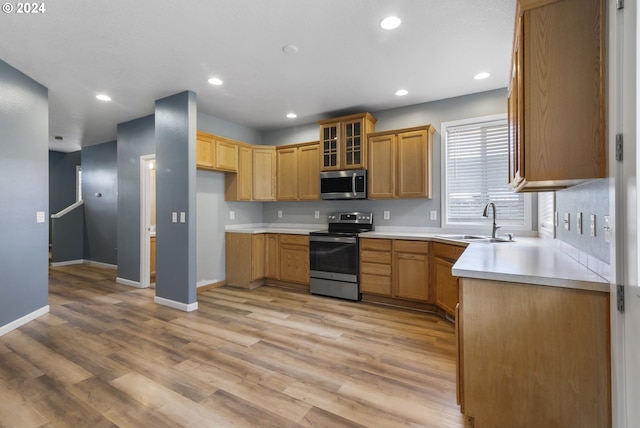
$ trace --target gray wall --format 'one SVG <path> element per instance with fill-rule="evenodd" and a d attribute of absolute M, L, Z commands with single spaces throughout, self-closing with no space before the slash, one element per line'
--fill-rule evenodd
<path fill-rule="evenodd" d="M 157 216 L 156 230 L 157 234 L 156 246 L 156 297 L 186 304 L 196 303 L 196 142 L 197 110 L 195 93 L 187 91 L 156 101 L 155 109 L 155 127 L 157 178 L 156 204 Z M 186 222 L 172 223 L 172 212 L 185 212 Z"/>
<path fill-rule="evenodd" d="M 117 141 L 104 143 L 83 148 L 81 156 L 82 160 L 83 174 L 82 186 L 85 216 L 84 247 L 84 259 L 111 265 L 117 265 L 117 183 L 118 179 L 117 172 Z"/>
<path fill-rule="evenodd" d="M 155 154 L 155 120 L 153 115 L 123 123 L 118 125 L 117 155 L 118 185 L 118 207 L 117 226 L 118 248 L 117 260 L 118 268 L 118 277 L 136 282 L 140 282 L 140 156 L 144 155 Z"/>
<path fill-rule="evenodd" d="M 505 113 L 507 108 L 506 99 L 506 88 L 476 94 L 371 113 L 377 119 L 376 131 L 381 131 L 432 124 L 437 130 L 433 137 L 433 198 L 425 200 L 327 201 L 291 203 L 265 203 L 263 209 L 263 219 L 265 223 L 300 223 L 305 224 L 326 223 L 326 214 L 333 211 L 350 210 L 364 210 L 373 212 L 376 226 L 441 227 L 441 142 L 440 127 L 442 122 Z M 297 142 L 318 140 L 318 124 L 313 124 L 263 133 L 263 143 L 272 145 L 289 144 Z M 438 212 L 438 220 L 434 221 L 429 220 L 429 213 L 432 209 Z M 383 220 L 383 211 L 390 211 L 390 220 Z M 315 209 L 320 211 L 320 221 L 313 218 Z M 277 217 L 278 209 L 283 211 L 282 219 Z"/>
<path fill-rule="evenodd" d="M 251 224 L 262 223 L 263 204 L 258 202 L 228 202 L 224 200 L 224 173 L 211 171 L 198 170 L 196 174 L 197 222 L 197 281 L 199 285 L 225 280 L 225 226 L 232 224 Z M 262 139 L 260 133 L 252 129 L 208 115 L 201 113 L 197 114 L 197 129 L 202 131 L 251 144 L 260 144 Z M 234 211 L 235 219 L 230 220 L 230 211 Z"/>
<path fill-rule="evenodd" d="M 0 148 L 2 152 L 0 159 L 0 178 L 2 197 L 0 204 L 0 238 L 3 244 L 0 248 L 0 327 L 47 306 L 48 302 L 48 236 L 49 232 L 48 189 L 48 98 L 47 89 L 24 74 L 0 60 Z M 45 212 L 45 221 L 41 224 L 36 222 L 36 212 Z"/>
<path fill-rule="evenodd" d="M 610 262 L 609 243 L 604 241 L 604 216 L 609 214 L 609 179 L 601 179 L 592 181 L 582 185 L 556 192 L 556 210 L 558 214 L 558 227 L 556 231 L 556 237 L 587 254 L 607 263 Z M 596 237 L 590 237 L 590 222 L 589 217 L 592 213 L 596 215 Z M 582 212 L 582 226 L 583 232 L 580 236 L 577 232 L 577 212 Z M 565 230 L 563 221 L 565 213 L 570 213 L 570 231 Z"/>

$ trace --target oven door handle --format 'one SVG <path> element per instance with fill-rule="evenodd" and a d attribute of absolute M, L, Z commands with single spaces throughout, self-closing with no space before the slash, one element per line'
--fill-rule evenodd
<path fill-rule="evenodd" d="M 326 237 L 316 236 L 312 236 L 309 238 L 310 242 L 326 242 L 349 243 L 356 243 L 358 238 L 354 237 Z"/>

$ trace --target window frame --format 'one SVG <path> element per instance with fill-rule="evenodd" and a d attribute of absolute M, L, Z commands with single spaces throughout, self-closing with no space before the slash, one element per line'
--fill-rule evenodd
<path fill-rule="evenodd" d="M 477 221 L 461 221 L 449 222 L 448 215 L 448 206 L 447 153 L 448 148 L 447 141 L 447 130 L 452 127 L 464 126 L 483 123 L 484 122 L 507 121 L 507 113 L 490 115 L 443 122 L 441 124 L 441 187 L 442 227 L 453 229 L 480 229 L 485 230 L 492 220 L 488 219 Z M 508 230 L 513 231 L 533 231 L 532 198 L 531 193 L 523 193 L 524 197 L 524 220 L 523 224 L 517 224 L 511 221 L 501 220 L 497 220 L 497 224 L 501 227 L 500 231 Z M 508 184 L 508 177 L 505 175 L 505 184 Z"/>

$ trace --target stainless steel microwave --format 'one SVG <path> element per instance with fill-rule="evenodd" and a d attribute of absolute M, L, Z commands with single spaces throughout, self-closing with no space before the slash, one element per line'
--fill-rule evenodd
<path fill-rule="evenodd" d="M 320 189 L 321 199 L 329 200 L 344 199 L 367 199 L 367 171 L 364 169 L 357 170 L 330 171 L 320 172 Z"/>

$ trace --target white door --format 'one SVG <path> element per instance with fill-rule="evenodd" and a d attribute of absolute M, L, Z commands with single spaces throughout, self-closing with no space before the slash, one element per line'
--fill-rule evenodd
<path fill-rule="evenodd" d="M 140 287 L 145 288 L 150 287 L 150 239 L 152 235 L 155 236 L 155 155 L 144 155 L 140 157 Z"/>
<path fill-rule="evenodd" d="M 638 22 L 636 0 L 626 1 L 622 9 L 617 9 L 617 1 L 608 1 L 609 45 L 608 114 L 609 166 L 612 186 L 610 211 L 612 228 L 611 252 L 611 299 L 612 399 L 613 427 L 640 428 L 640 320 L 640 288 L 638 280 L 640 222 L 637 215 L 640 211 L 640 201 L 636 191 L 640 185 L 637 175 L 640 163 L 640 150 L 636 150 L 637 126 L 640 109 L 637 83 L 638 71 L 635 58 L 640 58 L 637 50 L 639 46 L 636 30 Z M 618 312 L 616 302 L 616 284 L 624 284 L 625 305 L 624 312 Z M 616 161 L 616 134 L 622 134 L 624 145 L 623 161 Z"/>

